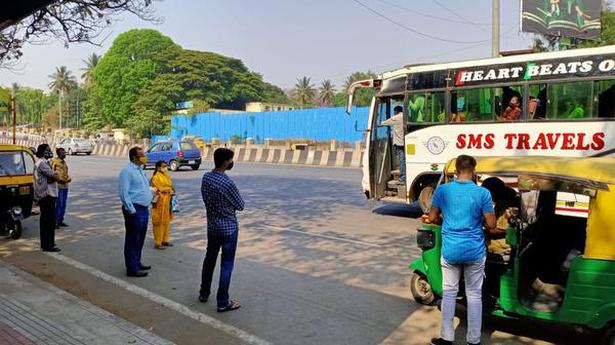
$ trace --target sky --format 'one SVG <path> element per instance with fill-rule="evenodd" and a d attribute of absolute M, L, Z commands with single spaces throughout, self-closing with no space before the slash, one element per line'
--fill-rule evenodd
<path fill-rule="evenodd" d="M 48 89 L 49 77 L 57 66 L 66 65 L 76 76 L 80 76 L 84 64 L 82 60 L 92 53 L 104 54 L 118 34 L 133 28 L 153 28 L 170 37 L 183 48 L 214 52 L 241 59 L 251 70 L 262 74 L 265 80 L 286 89 L 291 88 L 299 77 L 308 76 L 316 86 L 326 79 L 331 79 L 339 88 L 351 72 L 371 70 L 378 73 L 416 63 L 452 61 L 484 57 L 491 55 L 491 0 L 223 0 L 158 0 L 153 3 L 156 14 L 165 21 L 160 24 L 145 22 L 132 15 L 124 15 L 101 34 L 100 46 L 88 44 L 74 44 L 67 48 L 60 42 L 51 42 L 45 45 L 26 45 L 18 71 L 0 70 L 0 85 L 7 86 L 14 82 L 26 86 Z M 529 48 L 534 35 L 519 32 L 519 1 L 503 0 L 501 4 L 501 51 Z M 454 43 L 450 42 L 481 42 L 477 43 Z"/>

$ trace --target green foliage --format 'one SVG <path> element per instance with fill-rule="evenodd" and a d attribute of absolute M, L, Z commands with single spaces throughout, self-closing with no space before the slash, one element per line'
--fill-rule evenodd
<path fill-rule="evenodd" d="M 610 11 L 605 9 L 602 13 L 601 18 L 601 35 L 600 39 L 596 40 L 588 41 L 583 42 L 580 46 L 583 47 L 595 47 L 600 46 L 611 45 L 615 44 L 615 12 Z"/>
<path fill-rule="evenodd" d="M 311 79 L 305 76 L 304 77 L 297 79 L 297 83 L 296 83 L 294 88 L 293 93 L 294 100 L 302 106 L 305 106 L 313 103 L 316 91 L 313 84 L 311 84 Z"/>
<path fill-rule="evenodd" d="M 188 110 L 187 113 L 189 115 L 196 115 L 196 114 L 208 112 L 210 109 L 209 105 L 206 101 L 200 100 L 192 100 L 193 107 Z"/>
<path fill-rule="evenodd" d="M 287 96 L 282 89 L 274 85 L 265 82 L 262 97 L 262 101 L 270 103 L 289 103 L 290 101 Z"/>
<path fill-rule="evenodd" d="M 61 66 L 56 68 L 55 72 L 49 76 L 51 79 L 49 86 L 52 91 L 56 93 L 66 93 L 71 89 L 77 86 L 76 78 L 72 74 L 72 72 L 68 70 L 66 66 Z"/>
<path fill-rule="evenodd" d="M 88 89 L 89 94 L 86 104 L 86 114 L 87 124 L 90 129 L 99 129 L 102 124 L 111 127 L 124 127 L 127 119 L 134 115 L 133 106 L 138 99 L 141 92 L 149 88 L 156 77 L 170 68 L 169 63 L 181 52 L 181 48 L 170 39 L 155 30 L 145 29 L 136 29 L 125 32 L 118 36 L 109 50 L 100 60 L 91 72 L 92 85 Z"/>
<path fill-rule="evenodd" d="M 15 95 L 18 112 L 19 124 L 29 124 L 40 125 L 42 120 L 42 115 L 48 111 L 57 104 L 57 95 L 48 95 L 43 90 L 31 88 L 19 88 Z"/>
<path fill-rule="evenodd" d="M 82 60 L 86 66 L 80 70 L 84 72 L 82 73 L 81 77 L 85 85 L 89 85 L 91 81 L 91 73 L 93 69 L 97 66 L 99 61 L 100 61 L 101 56 L 94 53 L 90 54 L 87 59 L 83 60 Z"/>
<path fill-rule="evenodd" d="M 347 97 L 347 90 L 349 86 L 353 83 L 357 81 L 368 79 L 373 79 L 377 77 L 375 73 L 371 71 L 365 72 L 357 72 L 353 73 L 347 77 L 342 90 L 334 96 L 332 103 L 336 106 L 345 106 Z M 355 92 L 354 101 L 354 106 L 369 106 L 375 94 L 374 89 L 359 89 Z"/>
<path fill-rule="evenodd" d="M 336 91 L 334 85 L 331 80 L 326 80 L 321 83 L 321 85 L 319 89 L 319 98 L 321 102 L 325 105 L 330 105 L 332 102 L 335 96 Z"/>

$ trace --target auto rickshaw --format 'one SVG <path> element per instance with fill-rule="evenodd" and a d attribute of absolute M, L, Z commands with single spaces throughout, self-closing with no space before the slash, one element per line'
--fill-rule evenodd
<path fill-rule="evenodd" d="M 201 136 L 191 135 L 186 135 L 181 138 L 182 141 L 188 141 L 193 143 L 200 149 L 202 149 L 206 147 L 207 145 L 205 141 Z"/>
<path fill-rule="evenodd" d="M 499 228 L 505 228 L 505 238 L 500 240 L 509 250 L 492 252 L 491 242 L 497 239 L 489 239 L 483 291 L 484 305 L 494 316 L 513 319 L 529 318 L 565 324 L 601 332 L 602 344 L 615 345 L 615 158 L 514 157 L 478 157 L 477 162 L 477 178 L 479 184 L 490 178 L 499 178 L 511 192 L 511 206 L 498 215 L 498 201 L 494 197 Z M 414 271 L 410 288 L 414 298 L 420 304 L 435 305 L 442 296 L 442 275 L 440 263 L 441 247 L 441 229 L 439 225 L 424 224 L 418 229 L 417 240 L 423 254 L 408 266 Z M 454 180 L 455 160 L 446 165 L 439 184 Z M 464 288 L 459 289 L 462 302 Z"/>
<path fill-rule="evenodd" d="M 13 239 L 17 239 L 21 237 L 22 233 L 22 220 L 30 216 L 33 203 L 33 180 L 34 162 L 33 153 L 27 148 L 15 145 L 0 145 L 0 235 L 8 236 Z"/>

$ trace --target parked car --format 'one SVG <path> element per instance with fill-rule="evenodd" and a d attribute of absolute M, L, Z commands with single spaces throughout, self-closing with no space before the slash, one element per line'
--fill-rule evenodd
<path fill-rule="evenodd" d="M 90 141 L 86 139 L 80 138 L 76 138 L 66 138 L 61 140 L 56 146 L 58 148 L 62 148 L 66 151 L 68 155 L 75 155 L 79 153 L 84 153 L 88 155 L 92 154 L 92 145 Z"/>
<path fill-rule="evenodd" d="M 191 135 L 187 135 L 181 138 L 182 141 L 186 141 L 193 142 L 198 148 L 203 149 L 206 145 L 206 143 L 204 139 L 200 136 Z"/>
<path fill-rule="evenodd" d="M 160 141 L 153 145 L 146 153 L 148 160 L 146 167 L 153 167 L 159 161 L 165 161 L 171 171 L 176 171 L 183 166 L 189 166 L 194 170 L 198 170 L 202 161 L 200 149 L 192 142 L 179 140 L 173 140 L 169 141 Z"/>

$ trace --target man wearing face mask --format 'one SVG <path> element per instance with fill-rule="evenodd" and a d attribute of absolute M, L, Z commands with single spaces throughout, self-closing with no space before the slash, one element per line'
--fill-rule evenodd
<path fill-rule="evenodd" d="M 63 179 L 57 174 L 53 170 L 48 160 L 54 157 L 49 144 L 40 144 L 36 151 L 36 157 L 34 179 L 34 198 L 40 208 L 40 231 L 41 249 L 46 252 L 60 252 L 59 248 L 55 246 L 55 234 L 56 222 L 55 218 L 56 204 L 58 193 L 57 182 L 65 184 L 70 182 L 70 179 Z"/>
<path fill-rule="evenodd" d="M 217 312 L 224 312 L 238 309 L 241 305 L 236 301 L 229 299 L 229 288 L 233 269 L 238 237 L 238 226 L 236 211 L 244 210 L 244 202 L 234 182 L 227 176 L 225 172 L 232 169 L 234 164 L 233 160 L 234 151 L 224 148 L 219 148 L 214 153 L 215 169 L 203 175 L 201 190 L 206 209 L 207 219 L 207 248 L 202 270 L 202 278 L 199 296 L 199 301 L 206 303 L 209 297 L 213 273 L 219 251 L 221 250 L 221 265 L 219 286 L 217 292 Z"/>
<path fill-rule="evenodd" d="M 134 147 L 129 150 L 129 157 L 130 161 L 129 165 L 122 170 L 119 176 L 119 191 L 126 230 L 124 248 L 124 258 L 128 277 L 144 277 L 148 275 L 147 271 L 152 267 L 143 264 L 141 260 L 142 250 L 146 236 L 149 216 L 149 206 L 151 205 L 153 197 L 149 182 L 143 171 L 143 168 L 147 162 L 147 158 L 142 148 L 138 147 Z"/>

